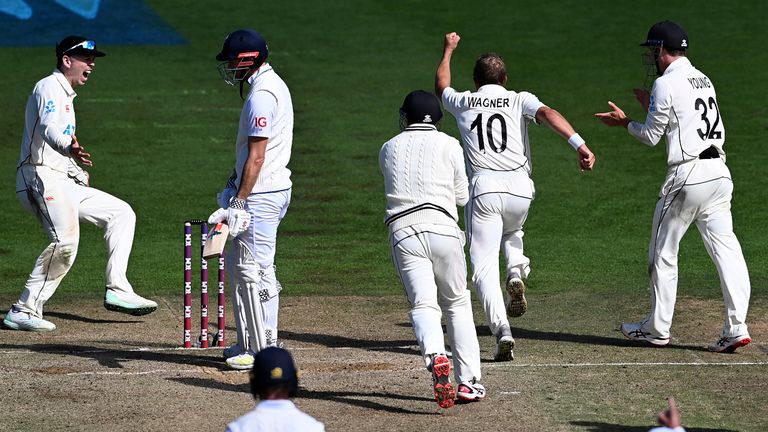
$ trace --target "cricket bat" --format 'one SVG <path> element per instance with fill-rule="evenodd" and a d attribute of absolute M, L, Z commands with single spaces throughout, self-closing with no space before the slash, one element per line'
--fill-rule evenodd
<path fill-rule="evenodd" d="M 217 223 L 213 229 L 209 231 L 202 255 L 204 259 L 220 256 L 223 252 L 229 232 L 228 224 L 221 222 Z"/>

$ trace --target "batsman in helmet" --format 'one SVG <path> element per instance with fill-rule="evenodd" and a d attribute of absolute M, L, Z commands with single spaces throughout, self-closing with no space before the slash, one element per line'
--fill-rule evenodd
<path fill-rule="evenodd" d="M 228 274 L 232 289 L 234 314 L 236 321 L 237 343 L 223 351 L 228 365 L 233 369 L 248 370 L 252 368 L 255 353 L 268 346 L 277 345 L 277 331 L 280 284 L 276 278 L 274 265 L 277 229 L 289 206 L 292 187 L 291 172 L 287 167 L 291 154 L 294 120 L 291 96 L 288 87 L 267 61 L 269 50 L 263 35 L 253 30 L 245 29 L 229 33 L 216 59 L 220 61 L 219 71 L 223 79 L 230 85 L 239 85 L 241 98 L 245 84 L 249 84 L 240 118 L 235 150 L 236 166 L 224 189 L 218 196 L 219 209 L 209 217 L 208 223 L 227 222 L 233 239 L 226 254 Z"/>

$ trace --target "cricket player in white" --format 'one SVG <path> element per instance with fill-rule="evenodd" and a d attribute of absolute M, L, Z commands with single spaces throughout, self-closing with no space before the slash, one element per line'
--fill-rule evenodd
<path fill-rule="evenodd" d="M 485 394 L 485 388 L 477 382 L 481 377 L 479 346 L 475 329 L 469 291 L 466 286 L 466 264 L 464 252 L 465 236 L 457 224 L 458 218 L 456 206 L 465 204 L 468 198 L 467 181 L 461 149 L 457 140 L 437 130 L 436 125 L 442 116 L 438 100 L 433 94 L 423 91 L 414 91 L 407 96 L 401 108 L 401 133 L 385 143 L 380 150 L 379 165 L 384 177 L 387 202 L 385 222 L 389 229 L 389 237 L 393 261 L 411 306 L 410 316 L 416 338 L 426 365 L 433 375 L 433 387 L 437 403 L 444 408 L 452 406 L 456 398 L 466 401 L 481 400 Z M 447 331 L 451 341 L 458 389 L 450 381 L 450 363 L 446 355 L 441 320 L 443 311 L 446 315 Z"/>
<path fill-rule="evenodd" d="M 325 429 L 323 424 L 299 409 L 291 400 L 298 392 L 299 373 L 289 352 L 281 348 L 273 347 L 268 347 L 256 353 L 253 369 L 250 375 L 250 385 L 253 396 L 259 401 L 255 408 L 251 411 L 228 424 L 226 432 L 323 432 Z"/>
<path fill-rule="evenodd" d="M 535 195 L 531 172 L 530 150 L 527 131 L 530 122 L 545 123 L 577 149 L 581 170 L 591 170 L 596 159 L 585 142 L 560 113 L 544 104 L 532 93 L 506 90 L 507 74 L 502 58 L 492 53 L 482 55 L 475 64 L 474 79 L 477 91 L 459 93 L 451 87 L 450 63 L 453 52 L 458 46 L 460 36 L 453 32 L 445 35 L 443 55 L 436 72 L 435 87 L 445 109 L 455 116 L 462 139 L 467 171 L 469 175 L 470 200 L 465 210 L 474 285 L 485 311 L 487 322 L 497 341 L 494 359 L 498 361 L 513 360 L 514 341 L 507 316 L 520 317 L 527 309 L 524 280 L 530 272 L 530 261 L 523 252 L 523 225 Z M 505 303 L 499 279 L 499 248 L 503 248 L 506 258 L 506 288 L 509 297 Z"/>
<path fill-rule="evenodd" d="M 620 108 L 609 101 L 612 111 L 595 114 L 608 126 L 625 126 L 630 134 L 646 145 L 655 146 L 666 133 L 667 139 L 667 176 L 662 186 L 654 215 L 649 252 L 649 271 L 651 282 L 651 311 L 641 323 L 624 323 L 621 330 L 627 338 L 661 346 L 668 344 L 676 297 L 678 272 L 677 259 L 680 241 L 691 224 L 695 223 L 719 274 L 725 305 L 725 320 L 720 339 L 708 347 L 711 351 L 730 352 L 751 342 L 746 322 L 750 291 L 749 275 L 739 242 L 734 233 L 730 211 L 733 185 L 723 149 L 725 130 L 712 80 L 692 65 L 685 54 L 689 44 L 688 36 L 677 23 L 664 21 L 652 26 L 643 45 L 649 47 L 648 63 L 659 76 L 655 81 L 651 93 L 636 88 L 635 95 L 648 113 L 644 123 L 632 121 Z"/>
<path fill-rule="evenodd" d="M 126 276 L 127 267 L 132 246 L 136 216 L 130 206 L 122 200 L 89 186 L 89 174 L 78 165 L 91 166 L 90 154 L 77 142 L 74 103 L 75 94 L 74 87 L 87 83 L 95 66 L 95 58 L 106 55 L 96 49 L 95 42 L 79 36 L 68 36 L 56 45 L 57 66 L 53 73 L 37 83 L 27 102 L 25 118 L 25 125 L 16 177 L 16 194 L 23 207 L 37 217 L 51 242 L 38 258 L 17 303 L 13 305 L 3 321 L 5 326 L 12 329 L 34 331 L 52 331 L 57 326 L 43 318 L 43 305 L 53 294 L 73 264 L 78 251 L 80 219 L 104 229 L 108 255 L 104 306 L 108 309 L 134 315 L 149 314 L 157 308 L 157 303 L 136 295 Z"/>
<path fill-rule="evenodd" d="M 216 59 L 222 62 L 218 68 L 226 82 L 233 85 L 239 82 L 241 95 L 245 81 L 250 85 L 240 119 L 236 147 L 236 167 L 223 192 L 219 194 L 219 209 L 210 216 L 209 223 L 227 221 L 233 240 L 226 254 L 228 273 L 234 299 L 233 303 L 238 342 L 223 353 L 230 368 L 247 370 L 253 366 L 253 355 L 261 349 L 277 344 L 278 313 L 280 285 L 276 278 L 274 264 L 277 230 L 289 206 L 292 184 L 287 166 L 290 158 L 293 134 L 293 112 L 291 96 L 287 86 L 266 61 L 268 49 L 265 39 L 257 32 L 247 29 L 236 31 L 228 35 Z"/>

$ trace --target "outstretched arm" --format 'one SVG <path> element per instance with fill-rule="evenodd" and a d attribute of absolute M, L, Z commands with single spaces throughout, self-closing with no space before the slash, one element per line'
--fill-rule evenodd
<path fill-rule="evenodd" d="M 554 131 L 564 138 L 568 140 L 569 144 L 575 148 L 579 154 L 579 164 L 582 170 L 592 170 L 595 162 L 595 156 L 587 146 L 585 142 L 575 131 L 569 122 L 556 110 L 546 106 L 543 106 L 536 111 L 536 118 L 537 122 L 546 124 Z"/>
<path fill-rule="evenodd" d="M 460 40 L 460 36 L 455 32 L 452 32 L 445 35 L 444 44 L 444 51 L 436 72 L 435 81 L 435 89 L 437 97 L 441 98 L 444 90 L 451 85 L 451 76 L 450 63 L 453 51 L 456 49 Z"/>

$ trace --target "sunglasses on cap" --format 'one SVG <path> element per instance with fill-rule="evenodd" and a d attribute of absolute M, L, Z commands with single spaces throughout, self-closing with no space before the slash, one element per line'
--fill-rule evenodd
<path fill-rule="evenodd" d="M 85 40 L 63 51 L 62 54 L 66 54 L 66 53 L 78 48 L 81 48 L 87 50 L 94 50 L 95 48 L 95 42 L 91 40 Z"/>

